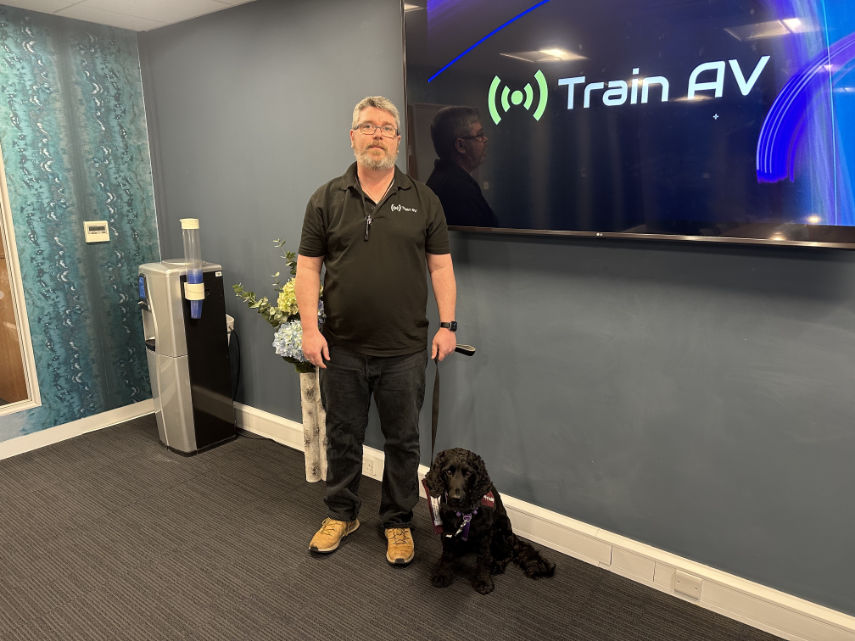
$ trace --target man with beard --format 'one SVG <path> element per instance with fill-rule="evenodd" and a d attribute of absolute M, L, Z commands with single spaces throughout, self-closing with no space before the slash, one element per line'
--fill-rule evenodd
<path fill-rule="evenodd" d="M 363 444 L 371 397 L 376 402 L 385 443 L 380 515 L 387 541 L 386 560 L 393 565 L 408 565 L 415 555 L 411 530 L 414 507 L 418 500 L 419 433 L 418 420 L 424 396 L 428 321 L 426 317 L 427 277 L 429 273 L 441 323 L 431 343 L 431 358 L 443 359 L 454 350 L 456 287 L 444 215 L 437 197 L 424 184 L 414 181 L 394 166 L 400 141 L 398 110 L 387 98 L 377 96 L 364 98 L 354 107 L 350 140 L 356 159 L 343 175 L 328 182 L 313 194 L 306 209 L 298 257 L 295 291 L 301 314 L 304 356 L 320 370 L 328 441 L 325 498 L 328 515 L 308 546 L 313 553 L 330 553 L 337 549 L 342 539 L 359 528 L 358 514 L 361 502 L 358 493 L 362 467 Z M 326 319 L 320 331 L 314 310 L 318 308 L 321 268 L 326 266 L 323 294 Z"/>
<path fill-rule="evenodd" d="M 438 159 L 431 174 L 426 183 L 437 195 L 441 201 L 448 225 L 484 227 L 498 227 L 496 216 L 482 194 L 481 188 L 471 174 L 484 162 L 488 139 L 481 124 L 477 109 L 465 106 L 445 107 L 436 113 L 431 125 L 431 136 Z"/>

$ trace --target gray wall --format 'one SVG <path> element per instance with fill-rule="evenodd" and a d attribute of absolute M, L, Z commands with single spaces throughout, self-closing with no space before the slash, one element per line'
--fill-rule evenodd
<path fill-rule="evenodd" d="M 399 105 L 404 105 L 400 5 L 396 0 L 361 1 L 359 12 L 346 0 L 315 2 L 309 0 L 261 1 L 140 35 L 140 52 L 146 100 L 162 255 L 166 258 L 184 255 L 179 218 L 199 217 L 203 259 L 223 264 L 225 285 L 240 282 L 260 295 L 272 295 L 271 274 L 286 269 L 272 240 L 283 237 L 292 251 L 297 250 L 306 203 L 315 189 L 354 162 L 348 138 L 354 104 L 367 94 L 385 95 Z M 299 386 L 293 368 L 273 353 L 271 326 L 227 291 L 227 312 L 235 317 L 242 350 L 240 402 L 299 421 Z"/>
<path fill-rule="evenodd" d="M 459 290 L 460 340 L 479 347 L 475 358 L 455 357 L 443 364 L 443 396 L 438 447 L 464 446 L 481 452 L 499 489 L 507 494 L 769 586 L 854 614 L 849 540 L 855 519 L 847 504 L 855 486 L 852 365 L 855 360 L 855 254 L 834 251 L 454 234 L 452 240 Z M 347 139 L 351 106 L 363 95 L 381 92 L 403 106 L 399 8 L 397 0 L 363 0 L 357 13 L 352 2 L 259 2 L 140 36 L 164 256 L 182 253 L 177 218 L 200 217 L 204 256 L 224 264 L 227 282 L 241 281 L 267 293 L 268 275 L 279 268 L 270 239 L 283 235 L 296 249 L 305 201 L 316 186 L 343 170 L 352 158 Z M 296 420 L 300 418 L 296 376 L 272 352 L 270 327 L 235 300 L 227 310 L 237 317 L 243 350 L 243 403 Z M 429 408 L 423 414 L 423 462 L 428 463 Z M 370 428 L 369 445 L 381 447 L 376 421 Z"/>

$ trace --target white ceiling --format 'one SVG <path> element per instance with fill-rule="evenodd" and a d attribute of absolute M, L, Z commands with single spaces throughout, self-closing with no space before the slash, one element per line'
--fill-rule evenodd
<path fill-rule="evenodd" d="M 39 12 L 108 25 L 136 31 L 146 31 L 218 11 L 255 0 L 2 0 L 1 4 Z"/>

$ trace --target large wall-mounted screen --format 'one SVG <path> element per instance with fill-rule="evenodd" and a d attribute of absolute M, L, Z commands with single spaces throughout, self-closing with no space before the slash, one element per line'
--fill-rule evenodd
<path fill-rule="evenodd" d="M 441 195 L 451 228 L 536 233 L 663 237 L 737 242 L 855 247 L 855 2 L 840 0 L 614 0 L 408 0 L 404 3 L 409 171 Z"/>

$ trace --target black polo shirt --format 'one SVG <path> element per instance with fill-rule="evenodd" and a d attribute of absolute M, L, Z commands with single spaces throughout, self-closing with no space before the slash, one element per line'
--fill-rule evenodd
<path fill-rule="evenodd" d="M 354 162 L 344 174 L 320 187 L 312 196 L 307 206 L 299 249 L 299 254 L 310 257 L 323 257 L 326 270 L 323 295 L 326 318 L 323 331 L 330 344 L 342 346 L 367 355 L 388 356 L 411 354 L 426 348 L 428 320 L 426 316 L 427 290 L 426 254 L 450 254 L 446 223 L 442 208 L 436 195 L 422 183 L 413 180 L 396 167 L 393 187 L 377 205 L 361 192 Z M 372 220 L 366 238 L 366 222 L 370 214 Z"/>

